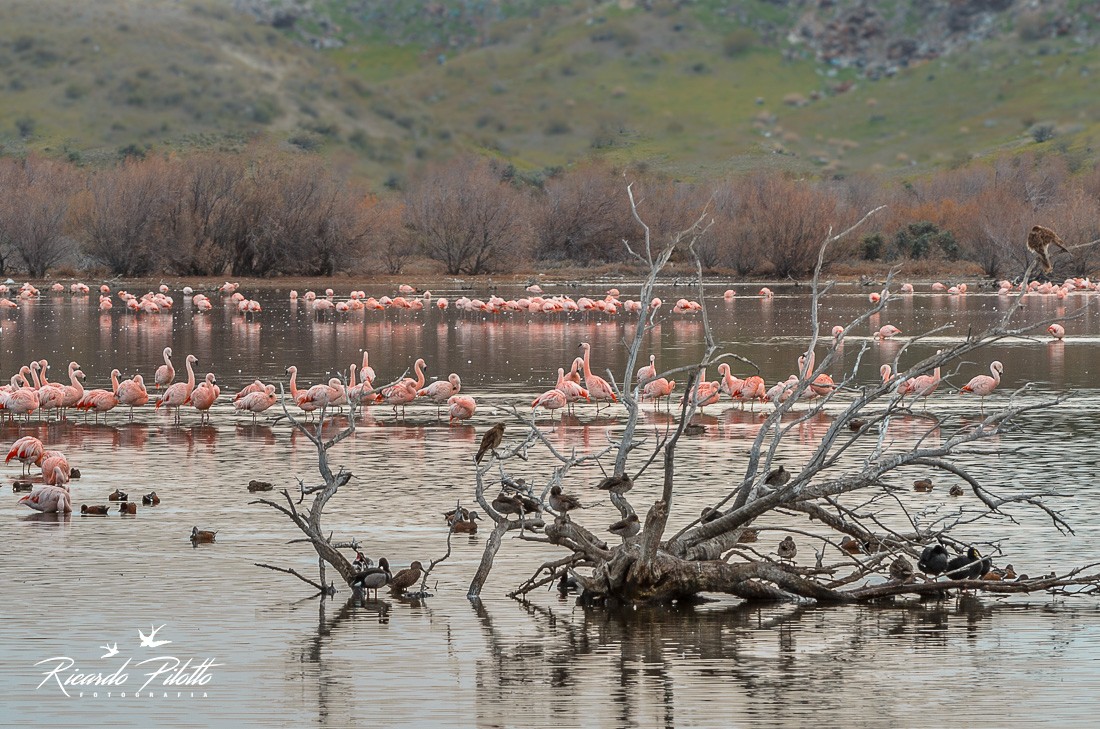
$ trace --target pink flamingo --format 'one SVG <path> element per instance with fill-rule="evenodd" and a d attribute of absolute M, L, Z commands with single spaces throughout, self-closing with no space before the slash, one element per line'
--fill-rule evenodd
<path fill-rule="evenodd" d="M 767 399 L 765 382 L 761 376 L 757 375 L 753 375 L 744 379 L 744 382 L 740 389 L 734 396 L 735 398 L 743 401 L 747 398 L 751 404 L 751 409 L 754 409 L 756 400 L 763 401 Z"/>
<path fill-rule="evenodd" d="M 370 380 L 364 376 L 364 382 L 356 384 L 356 364 L 349 365 L 349 379 L 347 391 L 347 399 L 349 403 L 356 405 L 363 405 L 365 400 L 370 396 L 373 391 Z"/>
<path fill-rule="evenodd" d="M 984 398 L 992 393 L 995 388 L 999 386 L 1004 367 L 1000 361 L 993 361 L 990 365 L 990 369 L 991 375 L 978 375 L 971 379 L 961 390 L 962 393 L 970 393 L 979 395 L 984 410 Z"/>
<path fill-rule="evenodd" d="M 12 391 L 8 396 L 5 402 L 0 403 L 0 407 L 7 410 L 14 415 L 24 415 L 28 421 L 30 414 L 38 409 L 40 404 L 38 391 L 30 385 L 26 377 L 22 375 L 23 370 L 31 371 L 25 365 L 20 371 L 24 385 Z"/>
<path fill-rule="evenodd" d="M 572 363 L 569 373 L 565 375 L 565 379 L 579 385 L 583 383 L 583 378 L 581 372 L 584 361 L 582 357 L 575 357 Z"/>
<path fill-rule="evenodd" d="M 700 371 L 698 382 L 697 381 L 692 400 L 694 406 L 699 407 L 701 410 L 708 405 L 716 404 L 719 400 L 720 396 L 720 383 L 716 381 L 709 382 L 705 380 L 706 372 L 705 368 Z M 688 393 L 685 393 L 684 398 L 688 397 Z M 683 397 L 680 404 L 683 404 Z"/>
<path fill-rule="evenodd" d="M 786 381 L 779 382 L 766 392 L 765 397 L 768 401 L 775 403 L 777 407 L 781 403 L 785 402 L 790 397 L 797 385 L 799 378 L 795 375 L 790 375 Z"/>
<path fill-rule="evenodd" d="M 375 370 L 369 365 L 369 354 L 367 350 L 363 350 L 362 355 L 362 365 L 360 369 L 360 375 L 364 383 L 372 386 L 376 378 Z"/>
<path fill-rule="evenodd" d="M 888 324 L 883 326 L 878 330 L 877 335 L 881 341 L 886 339 L 902 333 L 901 330 L 893 325 Z"/>
<path fill-rule="evenodd" d="M 551 420 L 553 421 L 553 410 L 564 408 L 568 403 L 566 395 L 560 390 L 555 388 L 547 391 L 537 397 L 532 403 L 531 407 L 534 409 L 541 407 L 549 412 Z"/>
<path fill-rule="evenodd" d="M 1065 330 L 1063 326 L 1053 322 L 1047 329 L 1048 333 L 1055 339 L 1060 340 L 1064 338 L 1065 334 Z"/>
<path fill-rule="evenodd" d="M 185 364 L 188 377 L 187 382 L 178 382 L 170 385 L 156 402 L 155 411 L 162 406 L 175 409 L 175 424 L 180 422 L 180 408 L 189 398 L 195 388 L 195 377 L 192 365 L 199 360 L 192 354 L 188 354 L 185 360 Z"/>
<path fill-rule="evenodd" d="M 439 416 L 439 406 L 445 405 L 449 401 L 450 397 L 459 393 L 461 389 L 461 382 L 458 374 L 452 372 L 446 380 L 437 381 L 426 386 L 417 391 L 417 397 L 427 397 L 432 401 L 437 404 L 437 419 Z"/>
<path fill-rule="evenodd" d="M 290 374 L 289 389 L 292 398 L 296 403 L 300 396 L 304 394 L 305 391 L 298 389 L 296 380 L 298 371 L 296 366 L 291 365 L 284 371 Z"/>
<path fill-rule="evenodd" d="M 277 399 L 274 385 L 266 385 L 263 391 L 249 393 L 243 397 L 234 401 L 233 406 L 235 410 L 242 411 L 251 412 L 253 417 L 253 424 L 255 424 L 257 415 L 264 412 L 276 403 Z"/>
<path fill-rule="evenodd" d="M 916 398 L 924 398 L 924 406 L 927 407 L 927 398 L 936 391 L 941 381 L 940 370 L 940 366 L 937 365 L 932 374 L 921 375 L 911 379 L 904 383 L 902 390 L 903 395 L 912 395 Z M 938 350 L 937 355 L 941 354 L 943 350 Z"/>
<path fill-rule="evenodd" d="M 471 418 L 475 413 L 477 404 L 473 397 L 466 395 L 454 395 L 448 399 L 449 424 Z"/>
<path fill-rule="evenodd" d="M 425 377 L 424 373 L 425 361 L 419 357 L 414 364 L 414 371 L 416 375 L 416 379 L 405 377 L 394 385 L 384 388 L 375 395 L 375 402 L 392 405 L 396 417 L 398 407 L 402 407 L 402 418 L 404 414 L 404 407 L 415 399 L 419 390 L 424 386 Z"/>
<path fill-rule="evenodd" d="M 565 369 L 558 367 L 558 379 L 555 388 L 562 392 L 565 396 L 569 406 L 581 399 L 590 402 L 591 400 L 588 391 L 583 388 L 579 383 L 567 378 L 563 370 Z"/>
<path fill-rule="evenodd" d="M 810 389 L 814 396 L 824 397 L 835 391 L 836 387 L 832 377 L 827 374 L 823 373 L 814 378 L 811 384 Z M 805 364 L 805 376 L 809 377 L 813 372 L 815 367 L 816 357 L 815 353 L 810 351 L 808 359 L 804 356 L 800 356 L 798 361 L 799 371 L 801 375 Z"/>
<path fill-rule="evenodd" d="M 648 382 L 643 388 L 642 394 L 643 398 L 654 400 L 657 407 L 659 408 L 659 400 L 662 398 L 668 398 L 670 408 L 671 395 L 676 385 L 676 381 L 663 378 L 658 378 Z"/>
<path fill-rule="evenodd" d="M 719 365 L 718 369 L 720 377 L 719 381 L 720 383 L 719 390 L 732 398 L 736 396 L 734 393 L 738 393 L 744 383 L 744 381 L 732 375 L 729 363 L 724 362 Z"/>
<path fill-rule="evenodd" d="M 637 381 L 639 384 L 656 377 L 657 372 L 655 366 L 655 355 L 650 354 L 649 365 L 641 367 L 637 372 Z"/>
<path fill-rule="evenodd" d="M 148 403 L 149 397 L 142 375 L 138 374 L 131 379 L 121 381 L 118 386 L 117 393 L 119 404 L 129 407 L 129 416 L 132 421 L 133 415 L 133 408 L 142 406 Z"/>
<path fill-rule="evenodd" d="M 45 483 L 57 486 L 62 486 L 70 481 L 71 471 L 70 465 L 66 458 L 60 451 L 52 450 L 48 450 L 44 452 L 40 465 L 42 473 Z"/>
<path fill-rule="evenodd" d="M 200 425 L 204 422 L 209 422 L 209 411 L 220 395 L 220 388 L 216 383 L 216 379 L 214 373 L 207 373 L 203 382 L 192 391 L 185 404 L 189 403 L 195 407 L 200 413 Z"/>
<path fill-rule="evenodd" d="M 86 391 L 76 406 L 80 410 L 94 410 L 97 423 L 99 413 L 106 413 L 119 405 L 117 394 L 119 385 L 118 378 L 121 373 L 117 368 L 111 371 L 112 390 L 98 389 Z"/>
<path fill-rule="evenodd" d="M 267 387 L 261 380 L 257 379 L 248 385 L 247 385 L 234 395 L 233 402 L 236 402 L 251 394 L 260 393 L 264 393 Z"/>
<path fill-rule="evenodd" d="M 585 342 L 580 345 L 584 352 L 582 361 L 585 387 L 589 394 L 590 399 L 595 401 L 598 414 L 600 407 L 600 401 L 606 401 L 617 402 L 618 398 L 610 384 L 603 378 L 592 373 L 590 366 L 590 355 L 591 345 Z"/>
<path fill-rule="evenodd" d="M 880 367 L 880 375 L 883 384 L 887 384 L 893 377 L 893 371 L 892 366 L 888 364 L 885 364 Z"/>
<path fill-rule="evenodd" d="M 346 398 L 341 378 L 334 377 L 329 379 L 328 383 L 315 385 L 299 396 L 297 403 L 300 409 L 304 412 L 309 413 L 336 405 L 341 398 Z"/>
<path fill-rule="evenodd" d="M 155 372 L 154 379 L 155 388 L 159 390 L 172 384 L 175 376 L 175 370 L 170 359 L 173 353 L 171 347 L 165 347 L 162 354 L 165 363 L 157 368 Z"/>
<path fill-rule="evenodd" d="M 68 513 L 72 512 L 70 491 L 62 486 L 47 485 L 23 497 L 19 502 L 35 510 L 45 513 Z"/>
<path fill-rule="evenodd" d="M 44 455 L 45 449 L 41 440 L 33 436 L 23 436 L 13 443 L 5 460 L 5 464 L 14 458 L 20 461 L 23 465 L 23 474 L 27 473 L 31 464 L 39 465 Z"/>
<path fill-rule="evenodd" d="M 79 369 L 79 365 L 75 362 L 70 362 L 69 367 L 69 371 L 70 385 L 63 386 L 62 411 L 66 409 L 75 407 L 76 405 L 83 396 L 84 392 L 82 381 L 85 377 L 84 373 Z"/>

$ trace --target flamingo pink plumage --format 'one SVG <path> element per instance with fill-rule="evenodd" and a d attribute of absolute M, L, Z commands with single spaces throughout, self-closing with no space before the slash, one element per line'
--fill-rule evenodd
<path fill-rule="evenodd" d="M 23 465 L 24 473 L 28 471 L 31 464 L 38 465 L 41 461 L 45 452 L 45 448 L 41 440 L 33 436 L 23 436 L 15 441 L 12 445 L 6 458 L 5 463 L 9 462 L 14 458 L 20 461 Z"/>
<path fill-rule="evenodd" d="M 598 412 L 601 401 L 617 402 L 618 398 L 610 384 L 603 378 L 592 373 L 590 366 L 590 355 L 591 345 L 585 342 L 580 345 L 584 352 L 582 361 L 585 387 L 589 394 L 589 398 L 596 402 Z"/>
<path fill-rule="evenodd" d="M 568 378 L 565 374 L 564 369 L 559 367 L 558 370 L 558 379 L 555 387 L 565 395 L 567 402 L 570 406 L 581 399 L 590 402 L 590 396 L 587 390 L 578 383 Z"/>
<path fill-rule="evenodd" d="M 69 482 L 71 475 L 71 470 L 70 465 L 66 458 L 60 451 L 54 450 L 47 450 L 43 454 L 40 464 L 42 475 L 46 484 L 61 486 Z"/>
<path fill-rule="evenodd" d="M 158 410 L 162 406 L 175 409 L 175 422 L 179 423 L 180 413 L 180 408 L 189 398 L 195 387 L 195 377 L 192 365 L 198 362 L 196 355 L 188 354 L 185 360 L 185 364 L 188 377 L 187 382 L 178 382 L 170 385 L 156 402 L 155 409 Z"/>
<path fill-rule="evenodd" d="M 449 424 L 455 421 L 461 421 L 471 418 L 475 413 L 477 404 L 474 398 L 469 395 L 453 395 L 448 401 Z"/>
<path fill-rule="evenodd" d="M 671 395 L 676 385 L 676 381 L 663 378 L 658 378 L 648 382 L 647 384 L 643 386 L 642 397 L 656 401 L 658 408 L 660 398 L 668 398 L 670 403 Z"/>
<path fill-rule="evenodd" d="M 220 388 L 216 383 L 216 379 L 214 373 L 207 373 L 203 382 L 192 391 L 187 401 L 200 412 L 200 424 L 209 419 L 209 411 L 220 395 Z"/>
<path fill-rule="evenodd" d="M 990 369 L 991 375 L 978 375 L 971 379 L 961 390 L 962 393 L 978 394 L 984 407 L 984 397 L 989 395 L 999 386 L 1004 367 L 1000 361 L 993 361 L 990 365 Z"/>
<path fill-rule="evenodd" d="M 555 388 L 547 391 L 538 396 L 532 403 L 532 409 L 543 408 L 549 412 L 553 421 L 553 410 L 564 408 L 568 403 L 565 393 L 560 390 Z"/>
<path fill-rule="evenodd" d="M 735 397 L 735 393 L 739 392 L 744 382 L 744 381 L 732 375 L 730 365 L 724 362 L 719 364 L 718 370 L 720 375 L 719 384 L 719 390 L 732 398 Z"/>
<path fill-rule="evenodd" d="M 154 377 L 154 383 L 157 390 L 171 385 L 175 376 L 175 370 L 170 359 L 173 353 L 171 347 L 164 347 L 162 354 L 165 363 L 156 369 Z"/>
<path fill-rule="evenodd" d="M 72 512 L 71 503 L 71 495 L 67 488 L 62 486 L 46 485 L 23 497 L 19 502 L 35 510 L 45 513 L 68 513 Z"/>
<path fill-rule="evenodd" d="M 117 395 L 119 404 L 129 407 L 129 413 L 131 420 L 133 417 L 133 408 L 142 406 L 148 403 L 149 397 L 142 375 L 138 374 L 131 379 L 121 381 L 118 386 Z"/>
<path fill-rule="evenodd" d="M 650 354 L 649 365 L 641 367 L 637 372 L 637 382 L 642 383 L 648 380 L 655 378 L 657 373 L 655 366 L 655 355 Z"/>
<path fill-rule="evenodd" d="M 262 391 L 249 393 L 235 400 L 233 404 L 234 409 L 241 411 L 251 412 L 253 416 L 253 423 L 255 423 L 257 415 L 264 412 L 276 403 L 277 399 L 274 385 L 266 385 Z"/>
<path fill-rule="evenodd" d="M 937 365 L 932 374 L 921 375 L 911 379 L 904 383 L 900 391 L 904 395 L 912 395 L 916 398 L 924 398 L 925 406 L 927 402 L 927 398 L 936 391 L 941 381 L 940 366 Z M 936 355 L 942 354 L 942 350 L 939 350 Z"/>

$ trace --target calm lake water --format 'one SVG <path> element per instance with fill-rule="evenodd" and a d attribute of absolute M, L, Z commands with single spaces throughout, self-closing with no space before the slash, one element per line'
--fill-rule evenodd
<path fill-rule="evenodd" d="M 74 505 L 100 503 L 117 487 L 137 498 L 154 488 L 164 501 L 131 517 L 44 519 L 18 504 L 10 488 L 20 466 L 5 466 L 0 511 L 5 606 L 0 625 L 0 724 L 7 726 L 347 726 L 524 727 L 1034 725 L 1093 726 L 1100 703 L 1100 602 L 1087 597 L 963 598 L 886 607 L 745 606 L 729 597 L 697 607 L 619 612 L 581 608 L 555 591 L 535 591 L 526 605 L 504 597 L 544 559 L 563 552 L 508 540 L 477 605 L 465 599 L 486 535 L 454 535 L 452 556 L 430 576 L 431 598 L 354 605 L 346 588 L 322 604 L 296 579 L 254 567 L 256 561 L 288 566 L 315 577 L 316 558 L 284 517 L 257 504 L 244 487 L 254 477 L 288 487 L 317 481 L 314 447 L 285 423 L 253 425 L 223 397 L 204 426 L 186 409 L 180 426 L 148 406 L 130 420 L 118 409 L 103 422 L 3 424 L 0 443 L 31 433 L 66 454 L 84 476 L 72 484 Z M 173 346 L 178 370 L 188 352 L 231 394 L 254 378 L 279 382 L 287 365 L 298 365 L 300 383 L 315 384 L 359 361 L 365 347 L 381 382 L 389 382 L 423 356 L 430 381 L 456 371 L 480 408 L 472 421 L 450 428 L 431 405 L 410 406 L 403 421 L 381 406 L 366 411 L 354 436 L 332 450 L 331 462 L 356 474 L 325 511 L 326 527 L 398 567 L 442 556 L 448 534 L 440 512 L 473 499 L 472 456 L 481 432 L 546 389 L 589 340 L 595 369 L 622 373 L 628 317 L 387 311 L 316 317 L 304 301 L 292 306 L 285 286 L 244 287 L 266 310 L 249 320 L 211 291 L 215 310 L 199 315 L 178 291 L 171 315 L 99 314 L 95 297 L 46 296 L 0 314 L 0 373 L 6 378 L 30 359 L 49 358 L 54 381 L 74 358 L 88 375 L 86 387 L 108 387 L 111 367 L 151 379 L 164 346 Z M 999 494 L 1049 488 L 1077 534 L 1060 535 L 1043 514 L 1025 509 L 959 533 L 1031 576 L 1100 559 L 1100 495 L 1096 373 L 1100 357 L 1100 320 L 1094 306 L 1068 324 L 1063 343 L 1044 335 L 1007 339 L 971 356 L 949 380 L 957 388 L 998 358 L 1005 364 L 1004 382 L 987 409 L 1030 381 L 1025 401 L 1073 390 L 1075 396 L 996 442 L 1024 451 L 1014 456 L 968 455 L 960 460 Z M 847 340 L 835 377 L 861 353 L 860 380 L 871 384 L 913 333 L 951 325 L 903 354 L 903 366 L 994 322 L 1010 301 L 994 294 L 934 295 L 894 299 L 878 319 Z M 708 311 L 718 340 L 757 364 L 769 385 L 793 372 L 808 339 L 808 291 L 777 286 L 774 300 L 751 296 L 759 287 L 740 286 L 733 302 L 720 298 L 725 285 L 708 288 Z M 743 473 L 746 449 L 762 418 L 725 401 L 699 416 L 707 434 L 684 442 L 672 531 L 687 523 Z M 703 352 L 700 317 L 667 312 L 646 343 L 661 369 L 690 363 Z M 588 405 L 555 426 L 550 436 L 559 447 L 596 450 L 621 420 L 621 409 L 596 416 Z M 571 473 L 566 488 L 594 506 L 576 518 L 598 533 L 619 516 L 594 487 L 597 469 Z M 901 495 L 906 507 L 925 520 L 978 508 L 972 496 L 953 499 L 939 476 L 935 492 Z M 868 290 L 850 285 L 827 296 L 821 314 L 822 335 L 864 310 Z M 121 687 L 67 687 L 44 675 L 67 659 L 73 673 L 127 673 Z M 1066 299 L 1028 296 L 1021 322 L 1061 316 L 1094 299 L 1075 294 Z M 978 403 L 942 387 L 928 408 L 956 423 L 978 417 Z M 827 413 L 803 425 L 780 455 L 796 466 L 830 424 Z M 601 295 L 614 284 L 629 298 L 638 286 L 616 282 L 575 288 L 544 285 L 549 294 Z M 899 417 L 890 432 L 900 446 L 922 431 L 927 419 Z M 808 527 L 776 516 L 761 537 L 760 550 L 774 552 L 784 526 Z M 537 483 L 550 461 L 537 454 L 510 471 Z M 218 531 L 217 543 L 193 548 L 187 538 L 193 525 Z M 877 343 L 870 334 L 887 322 L 903 330 L 897 340 Z M 434 281 L 437 296 L 489 295 Z M 644 513 L 656 481 L 635 488 L 633 503 Z M 659 291 L 667 306 L 692 289 L 668 286 Z M 192 662 L 177 676 L 165 656 Z M 356 284 L 375 297 L 395 291 Z M 649 412 L 648 431 L 668 417 Z M 808 542 L 799 558 L 814 559 Z"/>

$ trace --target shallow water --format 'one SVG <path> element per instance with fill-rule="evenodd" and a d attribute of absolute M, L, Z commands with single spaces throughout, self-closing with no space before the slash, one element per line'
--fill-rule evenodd
<path fill-rule="evenodd" d="M 484 545 L 484 536 L 454 536 L 452 556 L 430 576 L 431 599 L 350 605 L 347 589 L 322 604 L 295 578 L 255 568 L 256 561 L 290 566 L 313 578 L 317 562 L 283 517 L 258 505 L 244 487 L 254 477 L 291 488 L 317 480 L 313 445 L 285 423 L 253 425 L 222 397 L 206 426 L 185 409 L 181 425 L 147 407 L 130 420 L 117 410 L 105 422 L 21 423 L 0 426 L 0 443 L 31 433 L 66 453 L 84 475 L 72 485 L 74 504 L 103 503 L 115 487 L 137 496 L 155 488 L 164 501 L 131 517 L 37 518 L 9 490 L 19 466 L 4 467 L 0 519 L 6 610 L 0 623 L 1 723 L 5 725 L 204 725 L 571 726 L 909 725 L 917 723 L 1002 726 L 1010 723 L 1092 725 L 1100 680 L 1093 657 L 1100 648 L 1100 616 L 1093 598 L 971 599 L 916 603 L 906 608 L 745 606 L 730 598 L 693 608 L 619 612 L 583 609 L 553 592 L 536 591 L 526 606 L 503 597 L 544 558 L 561 554 L 535 544 L 505 543 L 479 606 L 464 597 Z M 0 374 L 10 376 L 19 363 L 46 356 L 55 380 L 71 358 L 81 363 L 89 387 L 106 387 L 111 367 L 150 379 L 164 346 L 173 346 L 177 367 L 191 351 L 229 394 L 254 378 L 277 381 L 295 363 L 302 383 L 321 382 L 369 352 L 380 381 L 396 379 L 418 356 L 427 360 L 429 380 L 456 371 L 480 407 L 472 422 L 449 428 L 429 404 L 410 407 L 401 421 L 385 408 L 370 408 L 354 436 L 335 448 L 330 458 L 357 474 L 325 511 L 325 526 L 399 567 L 438 557 L 447 549 L 441 511 L 473 497 L 471 457 L 480 433 L 514 403 L 526 407 L 590 341 L 595 369 L 623 370 L 627 317 L 385 312 L 316 318 L 304 301 L 291 307 L 284 287 L 248 291 L 266 310 L 250 321 L 219 300 L 209 314 L 196 314 L 177 292 L 177 310 L 166 315 L 99 314 L 91 297 L 47 296 L 0 315 Z M 1007 402 L 1010 392 L 1032 381 L 1019 398 L 1031 400 L 1072 390 L 1076 396 L 997 443 L 1027 450 L 1009 459 L 974 453 L 960 460 L 999 494 L 1052 486 L 1077 534 L 1060 536 L 1042 513 L 1016 508 L 1015 519 L 975 526 L 965 535 L 1032 576 L 1091 560 L 1100 553 L 1094 372 L 1100 349 L 1100 321 L 1092 308 L 1068 324 L 1065 342 L 1015 336 L 966 361 L 949 380 L 958 387 L 998 358 L 1005 363 L 1004 384 L 987 406 Z M 874 383 L 879 366 L 900 356 L 903 366 L 992 323 L 1009 302 L 1000 296 L 920 294 L 892 301 L 884 313 L 847 339 L 833 375 L 860 359 L 859 382 Z M 777 287 L 775 299 L 708 300 L 715 337 L 757 365 L 769 385 L 791 373 L 807 342 L 807 291 Z M 670 529 L 684 525 L 739 477 L 760 415 L 724 402 L 698 417 L 708 432 L 681 445 L 681 483 Z M 660 369 L 687 364 L 703 351 L 700 318 L 667 313 L 646 341 Z M 35 662 L 67 655 L 85 672 L 111 672 L 130 657 L 129 678 L 121 689 L 70 688 L 67 698 Z M 554 426 L 550 436 L 557 447 L 601 448 L 622 411 L 596 416 L 589 405 Z M 205 686 L 167 689 L 161 676 L 141 691 L 151 654 L 215 661 Z M 901 493 L 905 507 L 925 521 L 976 508 L 973 497 L 948 498 L 949 480 L 939 478 L 932 494 Z M 592 486 L 600 473 L 592 467 L 571 473 L 566 488 L 595 506 L 577 518 L 597 532 L 619 517 Z M 827 296 L 821 311 L 822 332 L 863 310 L 867 290 L 846 286 Z M 1023 322 L 1062 316 L 1093 299 L 1078 294 L 1065 300 L 1028 296 Z M 779 456 L 796 464 L 830 424 L 828 414 L 804 423 Z M 928 406 L 954 423 L 977 417 L 978 404 L 942 388 Z M 918 415 L 895 420 L 890 433 L 900 447 L 927 428 Z M 536 453 L 512 472 L 536 481 L 550 461 Z M 191 526 L 218 530 L 217 543 L 191 548 Z M 899 339 L 879 344 L 869 335 L 885 322 L 903 329 Z M 161 625 L 159 648 L 140 648 L 138 631 Z M 902 352 L 912 333 L 943 325 L 950 327 Z M 468 292 L 442 280 L 432 291 L 453 299 Z M 661 290 L 665 302 L 694 295 L 688 286 Z M 636 507 L 658 489 L 654 481 L 635 488 Z M 764 531 L 759 549 L 772 552 L 782 534 Z M 646 430 L 664 427 L 668 416 L 649 411 Z M 550 291 L 602 295 L 602 286 Z M 117 643 L 119 655 L 104 659 L 102 645 Z M 764 527 L 802 526 L 793 518 Z"/>

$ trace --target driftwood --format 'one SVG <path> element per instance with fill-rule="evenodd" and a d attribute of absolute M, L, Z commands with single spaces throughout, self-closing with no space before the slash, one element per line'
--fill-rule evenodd
<path fill-rule="evenodd" d="M 1051 322 L 1018 328 L 1012 324 L 1023 295 L 1016 297 L 997 324 L 903 370 L 899 360 L 918 337 L 898 349 L 889 379 L 869 385 L 857 383 L 856 372 L 870 345 L 862 345 L 852 365 L 830 391 L 803 409 L 794 409 L 813 382 L 835 362 L 840 344 L 832 343 L 812 368 L 809 356 L 818 348 L 818 310 L 831 285 L 820 280 L 826 248 L 862 225 L 877 209 L 846 230 L 826 238 L 821 247 L 813 279 L 807 358 L 785 401 L 776 398 L 752 442 L 745 471 L 711 507 L 721 515 L 711 520 L 696 519 L 673 535 L 664 534 L 669 516 L 677 508 L 676 447 L 695 411 L 694 397 L 683 397 L 677 424 L 654 434 L 650 443 L 639 437 L 640 398 L 644 384 L 633 377 L 645 333 L 655 326 L 657 312 L 643 305 L 628 342 L 627 366 L 619 379 L 607 372 L 626 412 L 625 422 L 605 447 L 591 454 L 561 453 L 530 418 L 513 409 L 513 416 L 526 431 L 522 441 L 475 469 L 477 500 L 495 524 L 468 596 L 477 598 L 507 535 L 518 532 L 516 541 L 548 542 L 565 550 L 563 557 L 542 562 L 510 595 L 519 598 L 566 575 L 581 585 L 584 600 L 644 603 L 690 599 L 702 593 L 724 593 L 748 600 L 808 600 L 829 603 L 863 602 L 908 595 L 938 594 L 953 589 L 1005 594 L 1039 591 L 1093 593 L 1100 584 L 1100 572 L 1087 565 L 1063 574 L 1030 579 L 902 580 L 889 577 L 890 563 L 903 556 L 915 563 L 925 547 L 938 541 L 961 552 L 969 546 L 951 534 L 958 527 L 994 517 L 1012 521 L 1014 508 L 1030 508 L 1048 516 L 1054 529 L 1072 534 L 1070 523 L 1048 501 L 1058 495 L 1049 490 L 999 495 L 953 458 L 964 453 L 986 453 L 1000 458 L 1021 457 L 1020 451 L 987 447 L 992 438 L 1012 431 L 1030 414 L 1057 406 L 1068 394 L 1024 402 L 1014 392 L 1007 405 L 969 422 L 912 413 L 899 390 L 900 384 L 939 367 L 949 369 L 967 355 L 1006 337 L 1025 336 Z M 629 475 L 635 482 L 651 465 L 662 464 L 660 497 L 647 507 L 641 532 L 610 546 L 569 515 L 553 513 L 546 494 L 576 466 L 594 461 L 614 478 Z M 908 512 L 889 481 L 898 469 L 915 466 L 949 474 L 967 484 L 982 510 L 935 518 Z M 544 448 L 557 463 L 538 488 L 524 484 L 527 495 L 541 503 L 541 512 L 521 519 L 492 510 L 485 492 L 496 485 L 514 483 L 508 469 L 512 460 L 526 461 L 531 448 Z M 627 252 L 649 269 L 638 299 L 648 303 L 660 272 L 678 247 L 694 256 L 694 245 L 707 226 L 706 214 L 657 250 L 628 186 L 633 213 L 645 233 L 642 247 Z M 805 555 L 808 542 L 820 550 L 815 568 L 780 560 L 740 542 L 748 528 L 800 535 Z M 784 482 L 767 483 L 785 439 L 798 439 L 798 428 L 827 412 L 833 419 L 806 459 Z M 687 393 L 691 393 L 702 369 L 730 357 L 754 367 L 748 358 L 719 353 L 703 308 L 706 352 L 698 364 L 657 374 L 661 378 L 688 371 Z M 889 275 L 880 300 L 845 326 L 841 339 L 883 310 L 890 296 L 893 274 Z M 904 446 L 896 445 L 891 428 L 903 417 L 923 428 Z M 839 538 L 855 539 L 856 551 L 835 564 L 822 564 L 827 546 L 845 554 Z M 625 518 L 638 513 L 630 500 L 641 490 L 611 495 L 611 501 Z M 768 527 L 768 517 L 777 514 L 805 516 L 804 528 Z M 906 528 L 888 527 L 877 512 L 888 505 L 905 515 Z M 630 455 L 641 450 L 644 464 L 631 475 Z M 695 255 L 700 300 L 703 295 L 701 263 Z M 853 466 L 857 443 L 860 453 L 871 450 Z"/>

